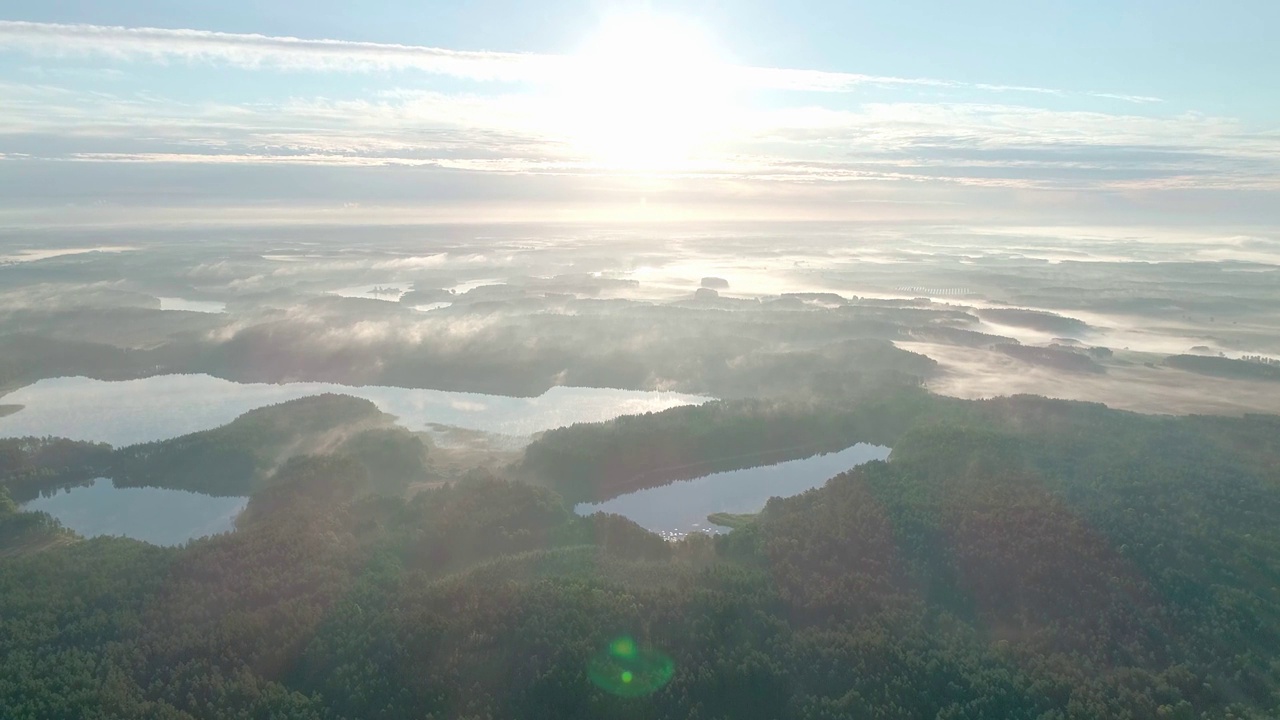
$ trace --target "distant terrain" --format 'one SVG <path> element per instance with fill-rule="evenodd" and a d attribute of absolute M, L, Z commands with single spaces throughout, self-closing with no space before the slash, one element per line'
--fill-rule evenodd
<path fill-rule="evenodd" d="M 1219 377 L 1254 380 L 1280 381 L 1280 364 L 1258 362 L 1219 357 L 1190 355 L 1174 355 L 1165 360 L 1165 365 L 1196 373 Z"/>
<path fill-rule="evenodd" d="M 364 227 L 354 248 L 348 230 L 246 227 L 236 234 L 188 230 L 131 233 L 128 251 L 56 255 L 0 266 L 0 392 L 77 374 L 110 381 L 199 372 L 238 383 L 306 381 L 459 391 L 441 403 L 456 418 L 502 406 L 500 396 L 529 398 L 555 429 L 514 437 L 429 423 L 415 431 L 371 402 L 340 392 L 304 397 L 188 427 L 155 429 L 154 442 L 118 447 L 51 436 L 0 438 L 0 718 L 368 720 L 405 718 L 998 719 L 1274 718 L 1280 715 L 1280 525 L 1279 268 L 1260 262 L 1195 259 L 1191 246 L 1126 238 L 1127 261 L 1105 242 L 1032 230 L 955 238 L 956 228 L 885 234 L 875 226 L 783 226 L 766 231 L 506 227 Z M 757 512 L 712 513 L 706 521 L 732 531 L 668 541 L 617 514 L 578 515 L 574 507 L 718 473 L 839 451 L 862 442 L 893 450 L 794 497 L 773 497 Z M 27 504 L 105 479 L 128 492 L 150 487 L 248 499 L 231 532 L 166 548 L 120 537 L 84 538 Z M 700 404 L 576 425 L 542 395 L 558 385 L 688 393 Z M 642 697 L 622 697 L 592 683 L 593 661 L 621 637 L 671 660 L 671 673 Z M 0 235 L 18 247 L 85 240 Z M 70 420 L 88 403 L 58 408 Z"/>
<path fill-rule="evenodd" d="M 977 311 L 980 317 L 991 322 L 1037 330 L 1042 332 L 1066 335 L 1086 333 L 1090 329 L 1087 324 L 1077 319 L 1041 311 L 1021 309 L 1005 309 L 997 308 Z"/>

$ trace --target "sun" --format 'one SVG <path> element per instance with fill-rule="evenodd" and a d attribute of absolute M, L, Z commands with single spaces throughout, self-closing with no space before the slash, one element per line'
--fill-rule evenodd
<path fill-rule="evenodd" d="M 555 113 L 570 142 L 595 162 L 609 169 L 648 171 L 677 170 L 703 155 L 721 136 L 732 119 L 729 65 L 720 58 L 712 43 L 696 26 L 671 18 L 645 14 L 610 18 L 569 62 L 564 85 L 555 101 Z"/>

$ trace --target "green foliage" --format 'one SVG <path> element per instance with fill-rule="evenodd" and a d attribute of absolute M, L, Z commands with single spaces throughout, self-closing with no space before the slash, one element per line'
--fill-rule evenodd
<path fill-rule="evenodd" d="M 385 429 L 390 420 L 370 401 L 342 395 L 322 394 L 265 407 L 245 413 L 228 425 L 167 440 L 136 445 L 118 450 L 111 459 L 110 474 L 118 487 L 150 486 L 193 491 L 216 496 L 248 495 L 257 491 L 274 469 L 294 455 L 348 449 L 369 463 L 375 474 L 389 484 L 406 481 L 406 477 L 413 474 L 413 462 L 416 458 L 420 469 L 424 452 L 407 433 Z M 369 429 L 380 426 L 387 431 L 376 433 Z"/>
<path fill-rule="evenodd" d="M 64 529 L 57 520 L 43 512 L 22 512 L 5 487 L 0 484 L 0 557 L 17 555 L 45 549 L 56 544 L 66 544 L 75 540 L 75 535 Z"/>
<path fill-rule="evenodd" d="M 1076 720 L 1099 718 L 1266 718 L 1280 716 L 1280 539 L 1275 418 L 1167 418 L 1120 413 L 1095 405 L 1023 397 L 981 402 L 934 401 L 907 394 L 875 406 L 881 423 L 867 430 L 829 409 L 816 416 L 893 442 L 893 459 L 859 467 L 802 496 L 774 500 L 727 535 L 668 544 L 618 516 L 578 518 L 548 489 L 481 475 L 405 499 L 378 493 L 361 448 L 401 447 L 397 437 L 363 437 L 347 453 L 291 458 L 262 481 L 235 533 L 165 550 L 123 540 L 90 541 L 0 559 L 0 717 L 401 719 L 406 718 L 868 718 Z M 624 636 L 670 660 L 670 679 L 642 697 L 620 697 L 591 683 L 601 649 Z M 592 432 L 619 447 L 629 432 L 652 451 L 682 440 L 705 418 L 711 427 L 691 447 L 756 419 L 720 408 L 701 415 L 663 414 L 682 432 L 662 432 L 653 417 Z"/>
<path fill-rule="evenodd" d="M 5 350 L 0 359 L 0 387 L 6 390 L 45 378 L 64 376 L 87 376 L 102 379 L 120 380 L 142 377 L 154 368 L 154 361 L 147 352 L 97 343 L 52 338 L 32 333 L 12 333 L 0 335 L 0 344 Z"/>
<path fill-rule="evenodd" d="M 712 524 L 733 529 L 739 528 L 748 524 L 757 517 L 755 514 L 735 514 L 722 512 L 708 515 L 707 520 Z"/>
<path fill-rule="evenodd" d="M 101 476 L 108 465 L 111 449 L 110 445 L 47 437 L 0 438 L 0 489 L 7 488 L 14 501 L 25 502 L 39 496 L 43 492 L 52 492 L 62 488 L 89 483 Z"/>
<path fill-rule="evenodd" d="M 370 401 L 328 393 L 249 411 L 226 426 L 185 436 L 113 450 L 109 445 L 56 438 L 0 438 L 0 483 L 18 503 L 68 487 L 87 484 L 100 477 L 111 477 L 117 487 L 149 486 L 194 491 L 212 495 L 245 495 L 258 491 L 276 468 L 292 457 L 313 453 L 334 453 L 352 457 L 369 481 L 363 491 L 394 495 L 403 494 L 410 483 L 428 475 L 427 448 L 417 435 L 397 426 Z"/>
<path fill-rule="evenodd" d="M 6 513 L 0 508 L 0 556 L 12 556 L 44 550 L 57 545 L 70 543 L 76 541 L 76 536 L 66 529 L 54 518 L 44 512 L 12 512 Z M 5 498 L 0 495 L 0 506 Z"/>
<path fill-rule="evenodd" d="M 604 423 L 580 424 L 547 432 L 527 448 L 516 472 L 547 485 L 572 502 L 597 502 L 640 489 L 717 472 L 767 464 L 841 450 L 859 442 L 887 444 L 923 414 L 948 406 L 948 400 L 930 397 L 922 391 L 899 390 L 846 407 L 823 404 L 772 403 L 761 401 L 727 401 L 675 408 L 658 413 L 622 417 Z"/>
<path fill-rule="evenodd" d="M 357 433 L 337 446 L 334 453 L 348 456 L 360 464 L 368 475 L 374 491 L 391 495 L 401 495 L 412 481 L 422 479 L 427 473 L 427 449 L 421 439 L 410 431 L 398 427 L 372 429 Z"/>

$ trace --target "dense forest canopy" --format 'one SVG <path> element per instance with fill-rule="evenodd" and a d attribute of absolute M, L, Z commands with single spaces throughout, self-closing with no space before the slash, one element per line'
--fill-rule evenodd
<path fill-rule="evenodd" d="M 523 464 L 546 488 L 480 473 L 414 494 L 379 492 L 369 460 L 399 442 L 368 436 L 290 457 L 248 487 L 253 495 L 236 532 L 164 550 L 121 538 L 69 542 L 55 524 L 0 500 L 0 716 L 134 718 L 735 718 L 1268 718 L 1280 711 L 1280 594 L 1272 580 L 1280 575 L 1279 417 L 1158 417 L 1027 396 L 971 403 L 904 390 L 869 401 L 867 408 L 716 404 L 558 431 L 531 446 Z M 736 516 L 729 535 L 666 542 L 618 516 L 574 516 L 572 499 L 625 491 L 630 444 L 642 455 L 702 459 L 729 439 L 781 450 L 793 423 L 834 446 L 870 439 L 892 444 L 892 458 L 848 472 L 801 496 L 773 500 L 756 516 Z M 672 661 L 672 675 L 641 697 L 622 697 L 591 681 L 601 653 L 622 636 Z M 251 454 L 264 434 L 232 431 L 235 424 L 206 436 Z M 204 453 L 204 443 L 185 440 L 164 450 L 178 468 L 184 452 Z M 14 518 L 28 518 L 46 540 L 33 544 L 30 527 L 8 530 Z M 324 399 L 313 404 L 358 410 L 357 401 Z M 260 429 L 278 408 L 249 419 Z M 679 478 L 675 471 L 640 484 Z"/>
<path fill-rule="evenodd" d="M 945 399 L 933 398 L 916 389 L 897 388 L 870 394 L 858 402 L 846 405 L 748 400 L 727 401 L 675 408 L 658 413 L 621 417 L 605 423 L 578 424 L 544 433 L 527 448 L 513 473 L 553 488 L 570 502 L 599 502 L 627 492 L 713 473 L 794 459 L 843 449 L 860 442 L 889 445 L 922 414 L 950 404 Z"/>
<path fill-rule="evenodd" d="M 159 487 L 222 496 L 250 495 L 260 488 L 278 467 L 293 456 L 321 453 L 338 453 L 356 459 L 377 484 L 394 494 L 427 475 L 427 448 L 419 436 L 393 424 L 393 419 L 367 400 L 336 394 L 322 394 L 263 407 L 246 413 L 225 426 L 169 439 L 113 449 L 109 445 L 56 438 L 0 438 L 0 487 L 8 487 L 15 498 L 26 501 L 40 494 L 87 483 L 98 477 L 110 477 L 118 487 Z"/>
<path fill-rule="evenodd" d="M 376 469 L 387 481 L 405 483 L 424 474 L 425 447 L 414 434 L 393 425 L 392 419 L 367 400 L 337 394 L 323 394 L 281 403 L 247 412 L 228 425 L 176 438 L 130 446 L 113 453 L 107 471 L 120 486 L 154 486 L 197 491 L 212 495 L 249 495 L 262 484 L 276 467 L 292 456 L 314 453 L 336 452 L 349 454 Z"/>
<path fill-rule="evenodd" d="M 0 390 L 47 378 L 80 375 L 117 381 L 165 373 L 204 373 L 241 382 L 327 381 L 350 385 L 373 384 L 536 397 L 556 385 L 672 390 L 724 397 L 851 396 L 880 383 L 918 382 L 937 372 L 936 361 L 895 347 L 890 340 L 908 335 L 913 327 L 962 325 L 977 319 L 957 310 L 848 306 L 832 312 L 772 312 L 753 299 L 743 311 L 674 305 L 656 306 L 584 298 L 554 302 L 520 296 L 492 304 L 460 301 L 441 316 L 424 318 L 421 313 L 385 301 L 334 297 L 316 298 L 305 303 L 305 324 L 288 315 L 268 314 L 256 323 L 229 333 L 163 332 L 172 321 L 156 322 L 146 343 L 126 348 L 82 325 L 88 315 L 106 327 L 145 326 L 145 312 L 84 308 L 74 313 L 34 310 L 0 313 L 0 343 L 16 350 L 0 356 Z M 360 331 L 372 323 L 383 330 L 372 334 Z M 467 328 L 465 342 L 457 341 L 458 328 Z"/>

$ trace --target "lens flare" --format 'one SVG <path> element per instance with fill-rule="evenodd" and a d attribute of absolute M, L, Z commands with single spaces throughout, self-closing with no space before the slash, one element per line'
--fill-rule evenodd
<path fill-rule="evenodd" d="M 594 684 L 609 693 L 624 697 L 639 697 L 653 693 L 670 681 L 675 669 L 674 663 L 670 658 L 654 649 L 643 647 L 632 638 L 624 636 L 614 639 L 600 654 L 593 658 L 588 667 L 588 676 Z"/>

